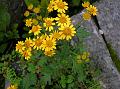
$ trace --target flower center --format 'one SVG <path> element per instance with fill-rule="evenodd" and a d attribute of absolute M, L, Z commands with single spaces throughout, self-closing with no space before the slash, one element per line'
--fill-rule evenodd
<path fill-rule="evenodd" d="M 32 29 L 32 31 L 33 33 L 37 31 L 38 31 L 39 28 L 36 26 L 35 25 Z"/>
<path fill-rule="evenodd" d="M 51 20 L 47 20 L 46 23 L 47 27 L 50 27 L 52 25 L 52 21 Z"/>
<path fill-rule="evenodd" d="M 59 20 L 60 22 L 61 23 L 66 23 L 67 20 L 66 19 L 63 15 L 62 18 L 61 16 Z"/>
<path fill-rule="evenodd" d="M 60 34 L 56 32 L 56 33 L 53 34 L 53 38 L 57 39 L 58 38 L 60 37 Z"/>
<path fill-rule="evenodd" d="M 69 27 L 67 27 L 63 30 L 63 34 L 67 35 L 71 35 L 71 31 Z"/>
<path fill-rule="evenodd" d="M 63 9 L 64 9 L 65 6 L 63 2 L 58 2 L 57 4 L 58 8 Z"/>
<path fill-rule="evenodd" d="M 95 12 L 95 11 L 92 7 L 90 10 L 91 13 Z"/>
<path fill-rule="evenodd" d="M 23 54 L 25 57 L 29 56 L 27 51 L 24 51 Z"/>
<path fill-rule="evenodd" d="M 31 25 L 32 24 L 31 20 L 30 20 L 26 21 L 27 26 L 28 25 Z"/>
<path fill-rule="evenodd" d="M 26 41 L 25 44 L 26 47 L 30 47 L 30 44 L 32 44 L 28 41 Z"/>
<path fill-rule="evenodd" d="M 22 49 L 22 45 L 20 44 L 18 45 L 17 46 L 18 49 Z"/>
<path fill-rule="evenodd" d="M 38 39 L 35 41 L 35 45 L 38 46 L 40 46 L 42 44 L 42 40 Z"/>
<path fill-rule="evenodd" d="M 53 46 L 53 42 L 50 40 L 48 40 L 46 44 L 48 48 L 49 47 L 52 47 Z"/>

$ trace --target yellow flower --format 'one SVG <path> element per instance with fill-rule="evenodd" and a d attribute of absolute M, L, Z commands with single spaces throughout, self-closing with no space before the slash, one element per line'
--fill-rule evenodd
<path fill-rule="evenodd" d="M 96 7 L 91 5 L 87 8 L 87 9 L 91 15 L 95 16 L 96 14 L 97 16 L 97 11 L 98 11 Z"/>
<path fill-rule="evenodd" d="M 74 27 L 72 26 L 74 25 L 66 24 L 64 25 L 59 28 L 61 36 L 60 38 L 62 39 L 66 39 L 67 40 L 72 39 L 72 38 L 75 34 L 76 32 Z"/>
<path fill-rule="evenodd" d="M 86 62 L 87 62 L 91 59 L 89 59 L 90 53 L 88 52 L 83 52 L 82 56 L 81 54 L 81 59 L 85 61 Z"/>
<path fill-rule="evenodd" d="M 25 49 L 23 41 L 18 41 L 18 43 L 16 45 L 16 51 L 21 52 Z"/>
<path fill-rule="evenodd" d="M 42 16 L 37 16 L 38 21 L 39 20 L 42 20 Z"/>
<path fill-rule="evenodd" d="M 82 53 L 88 57 L 90 56 L 90 53 L 88 52 L 84 52 Z"/>
<path fill-rule="evenodd" d="M 77 55 L 77 59 L 80 60 L 81 59 L 81 55 Z"/>
<path fill-rule="evenodd" d="M 42 49 L 42 50 L 49 51 L 56 49 L 56 43 L 55 39 L 51 36 L 47 36 L 45 40 L 43 40 Z"/>
<path fill-rule="evenodd" d="M 82 61 L 83 60 L 79 59 L 77 61 L 78 64 L 82 63 Z"/>
<path fill-rule="evenodd" d="M 31 4 L 28 6 L 28 10 L 32 10 L 33 8 L 33 4 Z"/>
<path fill-rule="evenodd" d="M 51 0 L 47 8 L 48 12 L 52 12 L 54 8 L 54 2 L 52 1 Z"/>
<path fill-rule="evenodd" d="M 37 7 L 33 9 L 33 12 L 37 14 L 38 13 L 40 13 L 40 9 L 41 8 Z"/>
<path fill-rule="evenodd" d="M 52 51 L 46 51 L 43 53 L 47 56 L 51 56 L 50 57 L 54 55 L 55 54 L 55 50 L 50 50 Z"/>
<path fill-rule="evenodd" d="M 32 19 L 26 19 L 26 24 L 24 24 L 28 27 L 31 27 L 32 25 Z"/>
<path fill-rule="evenodd" d="M 53 30 L 53 25 L 55 25 L 54 21 L 53 23 L 54 19 L 52 18 L 45 18 L 44 21 L 44 27 L 46 27 L 46 30 L 50 30 L 49 31 Z"/>
<path fill-rule="evenodd" d="M 85 2 L 81 4 L 83 5 L 82 6 L 85 8 L 89 7 L 90 3 L 89 2 Z"/>
<path fill-rule="evenodd" d="M 25 57 L 26 60 L 29 60 L 31 56 L 31 50 L 23 50 L 25 51 L 21 51 L 23 52 L 21 53 L 23 57 Z"/>
<path fill-rule="evenodd" d="M 67 23 L 71 23 L 71 21 L 68 15 L 65 15 L 63 12 L 62 14 L 58 14 L 58 17 L 55 18 L 56 22 L 57 20 L 58 26 L 59 26 L 63 25 Z"/>
<path fill-rule="evenodd" d="M 84 12 L 86 13 L 82 13 L 84 14 L 82 15 L 84 20 L 90 20 L 91 18 L 91 14 L 87 12 Z"/>
<path fill-rule="evenodd" d="M 37 25 L 36 26 L 32 26 L 32 29 L 28 32 L 30 33 L 34 33 L 34 35 L 38 35 L 40 32 L 41 29 L 42 31 L 41 26 Z"/>
<path fill-rule="evenodd" d="M 83 59 L 81 60 L 85 60 L 87 57 L 87 55 L 83 54 L 81 58 Z"/>
<path fill-rule="evenodd" d="M 67 7 L 68 4 L 67 3 L 62 1 L 63 0 L 56 0 L 54 8 L 54 10 L 57 10 L 57 12 L 64 13 L 65 13 L 65 10 L 68 10 L 68 5 Z"/>
<path fill-rule="evenodd" d="M 17 86 L 15 85 L 11 85 L 6 89 L 17 89 Z"/>
<path fill-rule="evenodd" d="M 38 20 L 37 19 L 33 19 L 32 21 L 34 25 L 37 25 L 38 24 Z"/>
<path fill-rule="evenodd" d="M 30 12 L 29 14 L 29 11 L 25 11 L 24 15 L 25 17 L 29 16 Z"/>
<path fill-rule="evenodd" d="M 42 48 L 42 46 L 41 46 L 44 39 L 44 36 L 39 37 L 38 35 L 36 39 L 32 39 L 34 40 L 34 47 L 33 48 L 38 50 Z"/>
<path fill-rule="evenodd" d="M 24 43 L 24 44 L 27 49 L 31 49 L 32 46 L 33 48 L 33 42 L 30 38 L 26 38 L 26 39 Z"/>
<path fill-rule="evenodd" d="M 60 32 L 56 31 L 55 30 L 52 34 L 51 32 L 51 36 L 55 39 L 58 40 L 60 39 Z"/>

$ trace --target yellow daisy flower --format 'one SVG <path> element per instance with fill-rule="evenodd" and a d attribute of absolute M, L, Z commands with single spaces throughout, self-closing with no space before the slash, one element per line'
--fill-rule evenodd
<path fill-rule="evenodd" d="M 56 40 L 51 36 L 47 36 L 45 40 L 43 40 L 42 49 L 43 50 L 48 51 L 56 49 Z"/>
<path fill-rule="evenodd" d="M 65 10 L 68 10 L 68 5 L 67 7 L 68 4 L 67 3 L 62 1 L 63 0 L 56 0 L 54 8 L 54 10 L 57 10 L 57 12 L 64 13 L 65 13 Z"/>
<path fill-rule="evenodd" d="M 66 39 L 67 40 L 72 39 L 72 38 L 75 34 L 76 32 L 74 27 L 72 26 L 74 25 L 66 24 L 64 25 L 59 28 L 61 36 L 60 38 L 62 39 Z"/>
<path fill-rule="evenodd" d="M 29 16 L 30 12 L 29 11 L 25 11 L 24 16 L 27 17 Z"/>
<path fill-rule="evenodd" d="M 87 12 L 84 12 L 86 13 L 82 13 L 84 14 L 82 15 L 84 20 L 90 20 L 91 18 L 91 14 Z"/>
<path fill-rule="evenodd" d="M 67 15 L 63 13 L 62 14 L 58 14 L 58 17 L 55 18 L 56 22 L 57 20 L 58 26 L 59 26 L 63 25 L 67 23 L 71 23 L 71 21 L 68 15 Z"/>
<path fill-rule="evenodd" d="M 44 20 L 44 24 L 43 24 L 45 28 L 46 26 L 46 30 L 50 31 L 53 30 L 53 25 L 55 25 L 54 21 L 53 23 L 54 19 L 52 18 L 45 18 Z"/>
<path fill-rule="evenodd" d="M 50 50 L 52 51 L 46 51 L 43 53 L 47 56 L 51 56 L 50 57 L 54 55 L 55 54 L 55 50 Z"/>
<path fill-rule="evenodd" d="M 47 8 L 48 12 L 52 12 L 54 8 L 54 2 L 52 1 L 51 0 Z"/>
<path fill-rule="evenodd" d="M 18 43 L 16 45 L 16 51 L 21 52 L 25 49 L 23 41 L 18 41 Z"/>
<path fill-rule="evenodd" d="M 35 25 L 37 26 L 32 26 L 32 29 L 28 32 L 30 33 L 34 33 L 34 35 L 38 35 L 40 32 L 40 30 L 42 30 L 40 25 Z"/>
<path fill-rule="evenodd" d="M 33 8 L 33 4 L 31 4 L 28 6 L 28 10 L 32 10 Z"/>
<path fill-rule="evenodd" d="M 34 40 L 34 47 L 33 48 L 38 50 L 42 48 L 42 46 L 41 46 L 44 39 L 44 36 L 39 37 L 38 35 L 36 39 L 32 39 Z"/>
<path fill-rule="evenodd" d="M 98 11 L 96 7 L 91 5 L 87 8 L 86 8 L 89 12 L 90 14 L 94 16 L 97 15 L 97 11 Z"/>
<path fill-rule="evenodd" d="M 26 60 L 29 60 L 32 54 L 31 55 L 31 50 L 23 50 L 25 51 L 21 51 L 23 52 L 21 53 L 23 57 L 25 57 Z"/>
<path fill-rule="evenodd" d="M 30 38 L 26 38 L 26 39 L 24 43 L 24 44 L 27 49 L 31 49 L 32 46 L 33 48 L 33 42 Z"/>
<path fill-rule="evenodd" d="M 17 86 L 15 85 L 11 85 L 6 89 L 17 89 Z"/>
<path fill-rule="evenodd" d="M 37 14 L 38 13 L 40 13 L 40 9 L 41 8 L 37 7 L 33 9 L 33 12 Z"/>
<path fill-rule="evenodd" d="M 37 19 L 33 19 L 32 21 L 34 25 L 38 25 L 38 20 Z"/>
<path fill-rule="evenodd" d="M 52 34 L 51 32 L 51 36 L 55 39 L 58 40 L 60 39 L 60 32 L 56 31 L 55 30 Z"/>
<path fill-rule="evenodd" d="M 90 3 L 89 2 L 86 2 L 82 3 L 82 5 L 85 9 L 86 8 L 90 6 Z"/>
<path fill-rule="evenodd" d="M 31 27 L 32 25 L 32 19 L 26 19 L 26 24 L 24 24 L 28 27 Z"/>

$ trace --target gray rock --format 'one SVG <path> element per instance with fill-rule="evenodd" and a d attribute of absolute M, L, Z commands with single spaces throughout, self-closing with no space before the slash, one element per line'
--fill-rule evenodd
<path fill-rule="evenodd" d="M 85 21 L 83 20 L 81 14 L 83 13 L 80 13 L 72 17 L 73 24 L 81 23 L 80 24 L 81 26 L 86 28 L 90 33 L 91 31 L 91 35 L 85 40 L 86 46 L 87 44 L 87 49 L 90 51 L 92 59 L 95 63 L 97 67 L 101 69 L 102 72 L 99 78 L 103 87 L 103 89 L 120 89 L 120 75 L 117 70 L 113 63 L 108 50 L 105 43 L 104 42 L 103 38 L 102 37 L 98 32 L 98 30 L 96 26 L 92 20 L 90 21 Z"/>
<path fill-rule="evenodd" d="M 94 4 L 97 6 L 97 7 L 99 11 L 99 13 L 97 17 L 101 28 L 104 32 L 106 40 L 107 40 L 107 42 L 111 44 L 114 49 L 115 49 L 120 59 L 120 0 L 102 0 L 99 2 Z"/>

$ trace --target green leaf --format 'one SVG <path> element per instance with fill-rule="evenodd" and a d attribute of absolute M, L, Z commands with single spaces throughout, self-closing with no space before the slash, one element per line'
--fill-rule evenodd
<path fill-rule="evenodd" d="M 40 82 L 42 85 L 46 85 L 48 83 L 50 86 L 51 82 L 51 74 L 47 73 L 48 74 L 45 74 L 41 77 Z"/>
<path fill-rule="evenodd" d="M 2 44 L 0 47 L 0 53 L 3 53 L 5 50 L 7 46 L 7 42 L 6 44 Z"/>
<path fill-rule="evenodd" d="M 0 32 L 0 42 L 1 44 L 1 40 L 2 42 L 4 37 L 4 32 Z"/>
<path fill-rule="evenodd" d="M 78 26 L 76 34 L 78 38 L 79 36 L 79 39 L 83 39 L 89 36 L 91 34 L 84 29 L 80 27 L 79 28 Z"/>
<path fill-rule="evenodd" d="M 35 65 L 34 65 L 31 63 L 29 63 L 28 66 L 28 70 L 29 72 L 33 72 L 34 73 L 36 69 Z"/>
<path fill-rule="evenodd" d="M 67 76 L 63 75 L 61 77 L 60 83 L 63 89 L 64 88 L 66 87 L 66 81 L 67 83 L 66 78 L 66 77 Z"/>
<path fill-rule="evenodd" d="M 39 66 L 43 66 L 47 63 L 47 59 L 40 59 L 38 62 L 38 64 Z"/>
<path fill-rule="evenodd" d="M 81 0 L 72 0 L 73 5 L 78 6 Z"/>
<path fill-rule="evenodd" d="M 30 87 L 36 84 L 37 82 L 37 78 L 35 74 L 33 73 L 29 73 L 22 79 L 24 80 L 22 80 L 20 85 L 21 89 L 32 89 Z"/>
<path fill-rule="evenodd" d="M 47 8 L 49 0 L 41 0 L 41 16 L 44 17 L 48 15 L 47 10 Z"/>
<path fill-rule="evenodd" d="M 10 15 L 5 7 L 5 6 L 0 5 L 0 31 L 1 31 L 5 32 L 6 28 L 10 23 Z"/>
<path fill-rule="evenodd" d="M 68 75 L 67 83 L 72 83 L 74 78 L 72 75 Z"/>
<path fill-rule="evenodd" d="M 29 6 L 31 4 L 33 4 L 35 6 L 39 5 L 39 0 L 24 0 L 26 5 Z M 41 0 L 43 1 L 45 0 Z"/>

